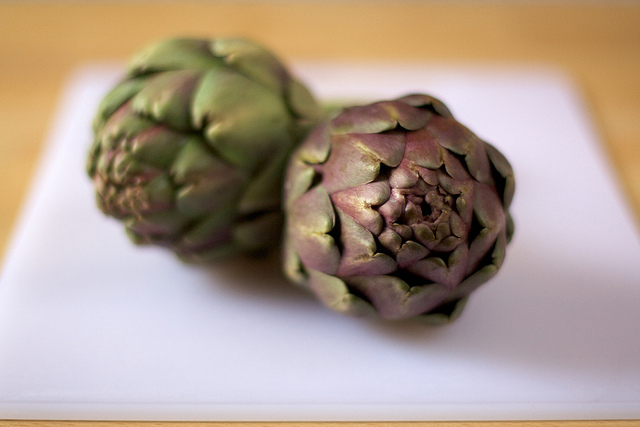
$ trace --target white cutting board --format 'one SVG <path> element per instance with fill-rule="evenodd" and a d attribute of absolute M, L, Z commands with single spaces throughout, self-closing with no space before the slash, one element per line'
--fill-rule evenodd
<path fill-rule="evenodd" d="M 70 80 L 31 194 L 6 257 L 0 283 L 0 418 L 179 420 L 434 420 L 640 418 L 640 246 L 637 231 L 585 109 L 571 81 L 551 70 L 519 68 L 365 64 L 298 64 L 297 71 L 321 98 L 386 98 L 424 91 L 444 99 L 458 119 L 504 152 L 516 170 L 517 188 L 513 211 L 517 229 L 501 273 L 474 294 L 459 320 L 449 326 L 433 327 L 408 321 L 390 323 L 345 317 L 326 310 L 304 291 L 287 285 L 280 275 L 276 258 L 231 261 L 207 268 L 187 267 L 163 250 L 131 246 L 118 222 L 103 217 L 94 205 L 92 186 L 83 169 L 91 137 L 90 123 L 100 98 L 118 77 L 118 68 L 84 68 Z"/>

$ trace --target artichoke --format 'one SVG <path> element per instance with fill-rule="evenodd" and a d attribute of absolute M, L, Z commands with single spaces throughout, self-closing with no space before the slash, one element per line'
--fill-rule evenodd
<path fill-rule="evenodd" d="M 323 116 L 322 109 L 307 89 L 295 79 L 274 55 L 260 46 L 241 39 L 171 39 L 156 43 L 140 51 L 129 63 L 126 76 L 103 100 L 94 121 L 94 141 L 88 158 L 87 171 L 95 185 L 98 206 L 105 213 L 122 221 L 132 240 L 139 244 L 154 244 L 170 248 L 186 262 L 201 262 L 236 253 L 264 252 L 278 242 L 282 227 L 281 195 L 282 181 L 287 160 L 294 148 Z"/>
<path fill-rule="evenodd" d="M 500 152 L 454 119 L 447 107 L 440 101 L 430 96 L 415 94 L 395 100 L 348 108 L 328 122 L 315 128 L 291 157 L 286 175 L 284 202 L 286 217 L 283 264 L 286 276 L 295 283 L 307 288 L 326 306 L 339 312 L 352 315 L 375 314 L 388 319 L 418 318 L 427 322 L 440 324 L 450 322 L 459 315 L 470 293 L 497 273 L 504 259 L 506 246 L 513 233 L 513 222 L 508 211 L 514 192 L 514 176 L 510 164 Z"/>

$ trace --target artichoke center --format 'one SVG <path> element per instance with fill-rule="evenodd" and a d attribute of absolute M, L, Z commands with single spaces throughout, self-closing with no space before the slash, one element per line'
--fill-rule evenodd
<path fill-rule="evenodd" d="M 414 188 L 402 191 L 405 201 L 405 206 L 401 221 L 405 225 L 411 226 L 419 224 L 424 224 L 435 230 L 440 223 L 449 221 L 448 220 L 455 201 L 453 197 L 445 192 L 439 187 L 432 186 L 424 191 Z"/>

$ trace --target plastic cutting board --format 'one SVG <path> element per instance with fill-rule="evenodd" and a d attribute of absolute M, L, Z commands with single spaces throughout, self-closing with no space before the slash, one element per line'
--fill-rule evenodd
<path fill-rule="evenodd" d="M 205 268 L 187 267 L 161 249 L 133 247 L 119 224 L 101 215 L 95 206 L 92 186 L 83 169 L 91 137 L 90 124 L 98 102 L 119 76 L 119 66 L 89 66 L 73 75 L 64 96 L 31 191 L 6 256 L 0 282 L 0 418 L 183 420 L 432 420 L 640 418 L 640 246 L 636 226 L 579 94 L 569 78 L 551 69 L 523 67 L 297 63 L 297 74 L 323 99 L 378 100 L 421 91 L 440 97 L 459 120 L 503 151 L 516 170 L 517 188 L 512 211 L 517 229 L 501 273 L 474 293 L 460 319 L 448 326 L 432 327 L 410 321 L 388 322 L 344 317 L 324 309 L 306 292 L 286 284 L 280 275 L 276 256 L 256 261 L 241 259 Z"/>

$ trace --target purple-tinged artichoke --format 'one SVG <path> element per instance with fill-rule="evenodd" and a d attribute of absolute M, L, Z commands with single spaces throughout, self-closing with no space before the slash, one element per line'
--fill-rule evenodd
<path fill-rule="evenodd" d="M 505 248 L 513 233 L 513 223 L 508 211 L 514 192 L 514 176 L 510 164 L 496 148 L 483 141 L 456 120 L 442 102 L 427 95 L 410 95 L 399 99 L 346 109 L 332 120 L 314 129 L 291 157 L 287 172 L 284 201 L 287 218 L 285 229 L 284 256 L 284 273 L 294 282 L 311 290 L 324 305 L 339 312 L 356 315 L 375 313 L 384 318 L 395 319 L 414 317 L 433 323 L 448 323 L 458 316 L 470 293 L 497 273 L 505 256 Z"/>
<path fill-rule="evenodd" d="M 95 139 L 89 155 L 87 170 L 95 184 L 98 206 L 105 213 L 123 221 L 127 232 L 135 243 L 160 245 L 170 248 L 184 261 L 199 262 L 235 253 L 264 251 L 277 244 L 282 227 L 281 190 L 285 166 L 291 151 L 323 117 L 322 109 L 306 88 L 296 80 L 273 54 L 258 45 L 239 39 L 172 39 L 154 44 L 139 52 L 130 62 L 126 77 L 103 99 L 94 122 Z"/>

